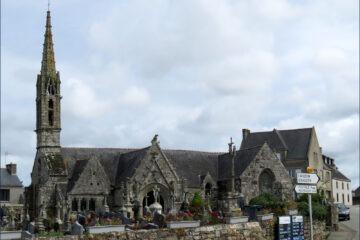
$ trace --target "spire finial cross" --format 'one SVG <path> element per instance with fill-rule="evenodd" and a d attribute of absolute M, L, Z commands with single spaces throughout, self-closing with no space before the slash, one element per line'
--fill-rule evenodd
<path fill-rule="evenodd" d="M 50 0 L 48 0 L 48 11 L 50 11 Z"/>

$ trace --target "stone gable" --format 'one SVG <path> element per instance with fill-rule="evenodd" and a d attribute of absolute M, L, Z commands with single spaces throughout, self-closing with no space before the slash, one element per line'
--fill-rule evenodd
<path fill-rule="evenodd" d="M 73 176 L 68 183 L 74 185 L 69 189 L 69 194 L 76 195 L 103 195 L 101 194 L 107 195 L 110 191 L 110 183 L 108 178 L 102 166 L 96 157 L 89 160 L 80 160 L 82 161 L 86 161 L 85 165 L 81 173 L 73 172 Z M 78 178 L 74 179 L 76 174 L 79 174 Z M 76 167 L 73 171 L 77 171 Z M 70 181 L 76 181 L 73 183 Z"/>

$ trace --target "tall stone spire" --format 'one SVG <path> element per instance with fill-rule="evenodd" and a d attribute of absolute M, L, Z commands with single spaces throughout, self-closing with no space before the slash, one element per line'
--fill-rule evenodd
<path fill-rule="evenodd" d="M 37 124 L 36 128 L 37 136 L 37 148 L 42 149 L 47 152 L 52 151 L 59 151 L 60 147 L 61 116 L 61 114 L 60 75 L 56 70 L 52 35 L 52 31 L 50 11 L 48 9 L 47 13 L 46 24 L 46 28 L 44 36 L 44 39 L 41 68 L 40 73 L 37 78 L 37 82 L 36 86 L 37 90 L 36 106 L 37 110 Z"/>
<path fill-rule="evenodd" d="M 52 29 L 51 22 L 51 17 L 49 9 L 47 12 L 46 24 L 46 28 L 44 36 L 43 52 L 42 61 L 41 71 L 41 75 L 54 76 L 56 75 L 55 59 L 54 52 L 52 36 L 52 32 L 51 27 Z"/>

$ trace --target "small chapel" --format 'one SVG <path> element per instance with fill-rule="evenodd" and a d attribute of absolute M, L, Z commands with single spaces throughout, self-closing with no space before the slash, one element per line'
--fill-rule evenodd
<path fill-rule="evenodd" d="M 293 194 L 292 181 L 282 161 L 266 142 L 247 148 L 237 148 L 232 141 L 224 148 L 224 152 L 211 152 L 167 149 L 161 146 L 158 134 L 149 140 L 149 145 L 142 148 L 88 148 L 66 147 L 61 145 L 61 86 L 60 75 L 56 68 L 53 41 L 50 11 L 47 12 L 41 67 L 36 83 L 36 131 L 37 139 L 36 154 L 31 175 L 32 183 L 26 189 L 26 210 L 33 221 L 39 218 L 64 219 L 70 212 L 84 212 L 88 211 L 103 212 L 114 212 L 121 211 L 129 217 L 141 217 L 146 209 L 156 203 L 158 208 L 165 213 L 172 210 L 177 210 L 197 192 L 212 203 L 213 207 L 225 211 L 229 208 L 230 202 L 237 204 L 241 201 L 246 204 L 251 199 L 263 193 L 271 193 L 283 199 L 291 198 Z"/>

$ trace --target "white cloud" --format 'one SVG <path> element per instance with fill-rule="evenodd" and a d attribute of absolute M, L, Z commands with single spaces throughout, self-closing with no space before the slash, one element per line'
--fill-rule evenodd
<path fill-rule="evenodd" d="M 79 79 L 68 79 L 64 87 L 64 91 L 68 91 L 68 98 L 64 101 L 65 109 L 69 110 L 73 115 L 84 118 L 94 118 L 102 115 L 111 109 L 111 104 L 100 97 L 96 95 L 95 91 L 83 81 Z"/>
<path fill-rule="evenodd" d="M 121 101 L 119 103 L 123 105 L 137 106 L 141 106 L 148 105 L 150 102 L 150 95 L 146 89 L 135 86 L 132 86 L 125 90 L 122 94 L 119 101 Z"/>
<path fill-rule="evenodd" d="M 82 1 L 66 0 L 53 4 L 53 24 L 57 65 L 62 80 L 62 144 L 68 146 L 131 147 L 142 147 L 148 145 L 153 135 L 158 132 L 163 147 L 223 151 L 231 135 L 239 146 L 241 137 L 241 128 L 249 128 L 253 131 L 280 128 L 316 127 L 323 150 L 336 158 L 340 166 L 354 181 L 358 179 L 358 170 L 348 166 L 358 158 L 357 122 L 359 117 L 358 22 L 358 1 L 331 0 L 327 1 L 288 1 L 284 0 L 206 1 L 141 1 L 91 1 L 84 5 Z M 2 148 L 11 151 L 17 158 L 22 176 L 29 176 L 35 149 L 35 135 L 32 131 L 35 126 L 35 87 L 36 75 L 39 71 L 44 22 L 44 7 L 37 4 L 29 11 L 31 0 L 21 3 L 5 2 L 2 33 L 2 142 Z"/>

